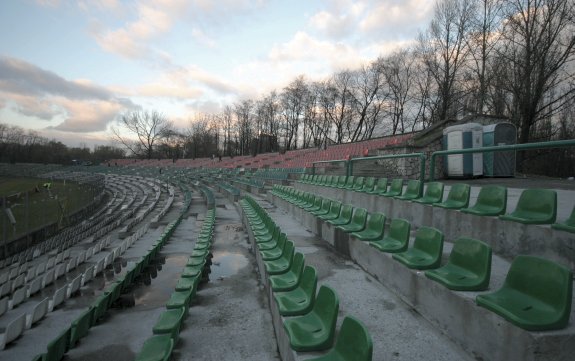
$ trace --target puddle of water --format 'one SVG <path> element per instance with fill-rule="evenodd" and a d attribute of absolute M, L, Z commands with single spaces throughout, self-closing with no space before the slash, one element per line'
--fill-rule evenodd
<path fill-rule="evenodd" d="M 239 253 L 226 252 L 219 251 L 221 252 L 215 252 L 213 255 L 210 278 L 213 279 L 217 279 L 220 277 L 228 277 L 237 273 L 241 269 L 249 264 L 248 259 L 243 255 Z"/>
<path fill-rule="evenodd" d="M 144 284 L 139 287 L 135 287 L 133 292 L 135 305 L 159 306 L 164 305 L 169 298 L 171 294 L 175 289 L 175 286 L 181 272 L 187 261 L 188 256 L 182 255 L 176 255 L 165 258 L 165 263 L 154 264 L 146 270 L 140 277 Z"/>

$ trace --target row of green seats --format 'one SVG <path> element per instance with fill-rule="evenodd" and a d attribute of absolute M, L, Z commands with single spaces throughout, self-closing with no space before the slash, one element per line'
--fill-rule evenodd
<path fill-rule="evenodd" d="M 215 220 L 215 208 L 207 211 L 206 216 L 201 229 L 197 237 L 194 248 L 182 272 L 174 290 L 166 304 L 166 309 L 158 318 L 153 328 L 153 336 L 147 339 L 136 357 L 136 361 L 168 361 L 177 342 L 182 324 L 188 313 L 189 307 L 196 294 L 198 286 L 203 277 L 206 272 L 206 267 L 211 256 L 210 249 L 213 239 L 213 235 Z"/>
<path fill-rule="evenodd" d="M 559 230 L 575 233 L 575 206 L 569 218 L 562 222 L 556 222 L 557 210 L 557 196 L 556 191 L 547 189 L 526 189 L 521 194 L 516 209 L 512 212 L 506 215 L 507 201 L 507 188 L 503 186 L 491 185 L 483 186 L 480 190 L 475 206 L 469 207 L 470 186 L 466 184 L 454 184 L 451 188 L 445 201 L 443 201 L 444 185 L 439 182 L 433 182 L 427 183 L 425 194 L 421 194 L 421 180 L 409 180 L 405 191 L 403 191 L 403 180 L 399 179 L 392 180 L 388 190 L 388 178 L 382 178 L 376 181 L 374 177 L 314 176 L 319 178 L 314 182 L 313 178 L 301 181 L 305 183 L 333 187 L 390 197 L 402 200 L 409 200 L 420 203 L 448 209 L 458 209 L 465 213 L 481 216 L 497 216 L 501 219 L 526 224 L 552 224 L 552 228 Z"/>
<path fill-rule="evenodd" d="M 293 350 L 301 352 L 330 350 L 325 355 L 311 359 L 316 361 L 339 360 L 347 360 L 368 361 L 372 359 L 373 347 L 371 337 L 361 322 L 350 316 L 345 317 L 337 339 L 334 346 L 336 322 L 339 310 L 339 301 L 336 293 L 330 286 L 322 285 L 316 295 L 317 277 L 315 268 L 305 265 L 304 254 L 295 251 L 294 245 L 261 207 L 251 197 L 245 197 L 240 202 L 246 216 L 263 263 L 269 278 L 269 283 L 280 314 L 286 318 L 283 325 Z"/>
<path fill-rule="evenodd" d="M 357 208 L 327 199 L 322 199 L 320 204 L 315 196 L 295 195 L 290 192 L 275 192 L 278 196 L 346 232 L 360 240 L 369 242 L 371 246 L 383 252 L 393 253 L 392 258 L 413 269 L 426 270 L 425 275 L 429 278 L 440 283 L 449 289 L 461 291 L 483 291 L 488 289 L 491 272 L 492 250 L 490 246 L 478 240 L 462 237 L 455 241 L 447 263 L 441 267 L 441 259 L 443 251 L 443 233 L 433 227 L 420 227 L 416 232 L 413 244 L 409 249 L 410 223 L 403 219 L 391 219 L 388 234 L 385 234 L 385 215 L 381 213 L 368 214 L 365 209 Z M 571 309 L 572 285 L 572 272 L 566 268 L 553 262 L 533 256 L 517 256 L 514 260 L 503 287 L 496 292 L 476 296 L 477 304 L 491 310 L 518 326 L 530 330 L 548 330 L 565 328 L 568 323 Z M 538 275 L 533 274 L 537 269 Z"/>
<path fill-rule="evenodd" d="M 62 359 L 67 351 L 76 346 L 79 340 L 87 335 L 90 328 L 98 323 L 106 314 L 108 309 L 117 301 L 119 297 L 131 287 L 136 279 L 145 268 L 150 264 L 151 260 L 155 258 L 159 250 L 169 239 L 180 222 L 183 210 L 178 219 L 167 226 L 162 235 L 154 244 L 147 254 L 134 264 L 128 268 L 127 272 L 119 279 L 114 282 L 83 312 L 71 323 L 70 327 L 67 328 L 48 344 L 46 353 L 38 355 L 34 360 L 51 361 L 58 361 Z M 187 191 L 185 197 L 186 201 L 184 209 L 189 207 L 191 201 L 191 197 Z"/>

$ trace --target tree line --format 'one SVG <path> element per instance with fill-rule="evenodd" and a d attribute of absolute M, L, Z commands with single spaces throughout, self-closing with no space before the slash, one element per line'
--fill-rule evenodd
<path fill-rule="evenodd" d="M 257 150 L 262 134 L 273 139 L 278 148 L 287 150 L 368 139 L 374 136 L 404 133 L 426 128 L 444 119 L 460 119 L 469 114 L 485 114 L 507 119 L 517 126 L 519 143 L 575 137 L 575 64 L 575 3 L 571 0 L 438 0 L 435 5 L 433 17 L 427 28 L 420 33 L 415 43 L 357 68 L 339 71 L 322 80 L 314 81 L 300 75 L 279 91 L 275 90 L 256 99 L 242 99 L 226 106 L 218 113 L 196 115 L 187 129 L 176 130 L 168 120 L 154 112 L 131 113 L 122 117 L 123 125 L 140 139 L 135 143 L 126 144 L 133 153 L 146 157 L 199 157 L 220 154 L 229 156 L 250 154 Z"/>
<path fill-rule="evenodd" d="M 68 147 L 63 143 L 40 136 L 38 132 L 31 130 L 26 130 L 18 126 L 14 126 L 0 123 L 0 162 L 5 163 L 33 163 L 56 164 L 71 164 L 75 161 L 80 164 L 85 164 L 90 163 L 97 164 L 103 161 L 113 159 L 124 158 L 126 154 L 125 150 L 114 146 L 97 146 L 92 150 L 86 146 L 76 147 Z"/>

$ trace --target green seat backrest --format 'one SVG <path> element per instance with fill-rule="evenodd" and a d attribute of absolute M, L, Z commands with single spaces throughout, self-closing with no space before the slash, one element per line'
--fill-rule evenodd
<path fill-rule="evenodd" d="M 293 261 L 294 251 L 295 251 L 295 247 L 293 242 L 288 240 L 285 244 L 283 250 L 282 255 L 281 257 L 287 260 L 289 260 Z"/>
<path fill-rule="evenodd" d="M 376 192 L 383 192 L 387 191 L 388 181 L 388 179 L 386 178 L 382 178 L 378 179 L 375 185 L 374 190 Z"/>
<path fill-rule="evenodd" d="M 342 175 L 343 176 L 339 176 L 337 184 L 338 187 L 343 187 L 346 183 L 346 176 Z"/>
<path fill-rule="evenodd" d="M 314 184 L 318 182 L 319 176 L 320 175 L 313 175 L 310 181 L 310 182 Z"/>
<path fill-rule="evenodd" d="M 345 184 L 344 188 L 352 188 L 354 184 L 355 178 L 355 176 L 348 176 Z"/>
<path fill-rule="evenodd" d="M 413 249 L 419 250 L 430 255 L 436 256 L 442 254 L 443 244 L 443 233 L 437 229 L 432 227 L 425 227 L 425 226 L 418 229 L 416 233 L 415 238 L 413 245 Z"/>
<path fill-rule="evenodd" d="M 461 184 L 454 184 L 451 188 L 449 192 L 447 197 L 447 201 L 454 202 L 462 203 L 462 207 L 467 207 L 469 202 L 470 186 L 467 184 L 459 183 Z"/>
<path fill-rule="evenodd" d="M 333 176 L 329 175 L 327 175 L 322 183 L 322 185 L 329 185 L 331 184 L 333 180 Z"/>
<path fill-rule="evenodd" d="M 305 257 L 302 253 L 298 252 L 295 252 L 293 258 L 291 267 L 291 271 L 296 275 L 301 276 L 304 266 L 305 261 Z"/>
<path fill-rule="evenodd" d="M 316 196 L 314 201 L 313 206 L 315 208 L 321 208 L 324 198 L 320 196 Z"/>
<path fill-rule="evenodd" d="M 419 197 L 421 194 L 421 181 L 417 180 L 409 180 L 405 191 L 403 195 L 407 197 L 413 197 L 411 196 Z"/>
<path fill-rule="evenodd" d="M 46 361 L 60 361 L 64 357 L 65 353 L 69 350 L 70 332 L 70 326 L 66 330 L 61 333 L 47 345 L 47 351 L 46 355 L 44 359 Z"/>
<path fill-rule="evenodd" d="M 333 335 L 335 331 L 336 323 L 337 318 L 339 309 L 339 300 L 337 295 L 335 291 L 330 287 L 326 285 L 322 285 L 320 288 L 316 297 L 314 307 L 312 311 L 321 319 L 324 324 L 330 327 L 330 333 Z"/>
<path fill-rule="evenodd" d="M 505 213 L 507 202 L 507 188 L 502 186 L 488 185 L 481 188 L 477 200 L 476 205 L 482 205 L 490 207 L 496 208 L 500 211 L 499 215 Z"/>
<path fill-rule="evenodd" d="M 337 176 L 331 176 L 331 182 L 325 185 L 332 187 L 333 187 L 337 186 L 338 180 L 339 182 L 339 177 Z"/>
<path fill-rule="evenodd" d="M 369 214 L 366 224 L 366 229 L 375 231 L 380 232 L 385 226 L 386 217 L 384 213 L 376 212 L 374 213 Z"/>
<path fill-rule="evenodd" d="M 393 179 L 391 183 L 389 188 L 389 192 L 400 192 L 397 194 L 401 194 L 403 189 L 403 180 L 401 179 Z"/>
<path fill-rule="evenodd" d="M 328 212 L 331 208 L 331 206 L 332 200 L 328 199 L 329 198 L 325 198 L 323 199 L 322 200 L 322 205 L 320 211 L 321 213 Z"/>
<path fill-rule="evenodd" d="M 367 217 L 367 210 L 363 208 L 356 208 L 353 214 L 352 220 L 351 223 L 365 225 Z"/>
<path fill-rule="evenodd" d="M 454 245 L 449 257 L 449 263 L 458 266 L 471 272 L 478 276 L 485 276 L 487 285 L 489 284 L 491 270 L 492 250 L 490 246 L 485 243 L 475 239 L 462 237 L 457 239 L 454 243 Z"/>
<path fill-rule="evenodd" d="M 330 207 L 329 215 L 339 215 L 342 207 L 342 203 L 339 201 L 332 201 Z"/>
<path fill-rule="evenodd" d="M 424 196 L 426 198 L 435 199 L 437 203 L 441 201 L 443 197 L 444 187 L 443 183 L 439 182 L 431 182 L 427 184 L 427 187 Z"/>
<path fill-rule="evenodd" d="M 552 261 L 533 256 L 519 255 L 513 261 L 505 280 L 503 287 L 513 289 L 530 296 L 541 301 L 566 317 L 566 324 L 570 316 L 572 297 L 572 290 L 573 276 L 571 271 L 564 267 Z"/>
<path fill-rule="evenodd" d="M 306 265 L 303 271 L 299 287 L 310 297 L 311 303 L 312 307 L 315 301 L 315 296 L 317 288 L 317 273 L 315 267 Z"/>
<path fill-rule="evenodd" d="M 365 180 L 365 177 L 361 176 L 355 179 L 353 187 L 354 190 L 358 190 L 362 188 L 364 184 Z"/>
<path fill-rule="evenodd" d="M 529 219 L 534 217 L 543 219 L 548 223 L 552 223 L 556 221 L 557 207 L 557 194 L 555 190 L 543 189 L 525 189 L 522 193 L 518 201 L 516 209 L 512 214 L 512 215 L 523 218 Z"/>
<path fill-rule="evenodd" d="M 350 316 L 346 316 L 344 319 L 333 351 L 339 355 L 339 360 L 368 361 L 372 361 L 373 347 L 373 343 L 371 337 L 363 324 L 356 319 Z"/>
<path fill-rule="evenodd" d="M 342 206 L 339 217 L 337 218 L 344 219 L 351 219 L 354 209 L 352 205 L 350 204 L 346 204 Z"/>
<path fill-rule="evenodd" d="M 375 184 L 375 177 L 366 177 L 365 180 L 364 184 L 363 189 L 367 190 L 371 190 L 374 188 Z"/>
<path fill-rule="evenodd" d="M 411 225 L 407 220 L 399 218 L 395 218 L 391 220 L 389 228 L 388 237 L 402 242 L 402 243 L 406 243 L 409 241 L 410 229 Z"/>

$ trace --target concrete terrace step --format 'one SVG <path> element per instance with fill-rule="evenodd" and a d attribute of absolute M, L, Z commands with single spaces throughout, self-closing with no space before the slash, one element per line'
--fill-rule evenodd
<path fill-rule="evenodd" d="M 423 272 L 411 270 L 392 259 L 390 254 L 380 252 L 365 242 L 350 237 L 340 230 L 276 196 L 270 194 L 269 198 L 275 205 L 296 217 L 302 224 L 341 254 L 348 256 L 358 265 L 397 295 L 436 327 L 473 355 L 485 360 L 557 360 L 566 359 L 575 352 L 575 344 L 568 342 L 575 334 L 575 310 L 571 310 L 571 324 L 564 330 L 541 332 L 529 332 L 515 326 L 493 313 L 475 304 L 475 298 L 478 292 L 459 292 L 450 290 L 424 276 Z M 387 214 L 392 209 L 400 215 L 413 221 L 417 215 L 413 207 L 423 206 L 409 202 L 386 199 L 382 197 L 371 196 L 371 208 Z M 509 261 L 494 254 L 489 292 L 497 289 L 501 286 L 509 268 Z M 452 248 L 452 243 L 446 242 L 444 247 L 443 262 L 444 264 Z M 363 195 L 347 194 L 342 197 L 351 197 L 357 202 Z M 438 212 L 437 208 L 433 208 L 433 212 Z M 442 230 L 440 223 L 437 228 Z M 314 188 L 316 194 L 320 191 Z M 415 227 L 422 225 L 415 223 Z"/>

